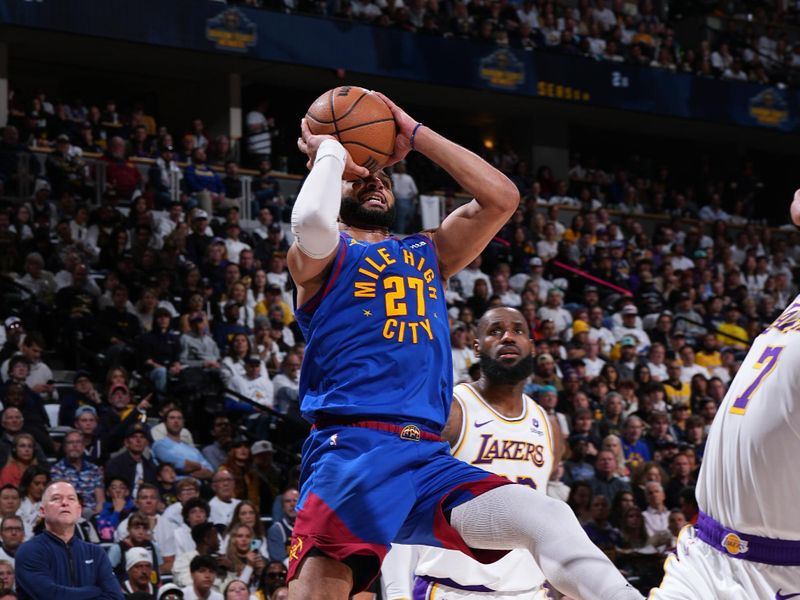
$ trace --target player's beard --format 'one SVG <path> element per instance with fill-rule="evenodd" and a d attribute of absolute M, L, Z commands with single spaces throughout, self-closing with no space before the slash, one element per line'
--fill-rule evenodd
<path fill-rule="evenodd" d="M 511 365 L 492 358 L 484 353 L 480 353 L 480 366 L 482 375 L 486 377 L 489 381 L 502 384 L 516 384 L 523 381 L 533 374 L 535 365 L 535 360 L 533 356 L 528 356 Z"/>
<path fill-rule="evenodd" d="M 396 213 L 395 206 L 391 206 L 385 211 L 367 209 L 355 197 L 343 197 L 340 209 L 340 217 L 343 222 L 348 225 L 370 229 L 380 228 L 391 229 L 395 221 Z"/>

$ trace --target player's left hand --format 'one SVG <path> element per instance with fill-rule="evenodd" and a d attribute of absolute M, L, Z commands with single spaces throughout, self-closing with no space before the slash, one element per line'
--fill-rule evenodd
<path fill-rule="evenodd" d="M 793 201 L 790 208 L 790 213 L 792 221 L 796 226 L 800 227 L 800 188 L 794 194 Z"/>
<path fill-rule="evenodd" d="M 373 90 L 374 94 L 382 99 L 390 109 L 396 122 L 397 132 L 393 155 L 387 159 L 385 166 L 387 167 L 402 161 L 411 150 L 411 143 L 410 139 L 417 124 L 417 121 L 411 117 L 382 93 Z"/>

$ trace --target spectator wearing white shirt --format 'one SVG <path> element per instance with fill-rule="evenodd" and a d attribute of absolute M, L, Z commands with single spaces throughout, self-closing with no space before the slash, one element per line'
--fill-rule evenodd
<path fill-rule="evenodd" d="M 217 470 L 212 479 L 212 488 L 215 492 L 215 496 L 208 503 L 210 510 L 209 521 L 217 525 L 229 527 L 234 510 L 241 500 L 234 497 L 235 485 L 235 479 L 232 473 L 223 467 Z"/>
<path fill-rule="evenodd" d="M 614 327 L 613 333 L 618 342 L 628 335 L 634 337 L 637 343 L 636 346 L 637 353 L 645 351 L 650 347 L 650 340 L 648 334 L 639 326 L 636 323 L 638 315 L 638 310 L 636 306 L 632 304 L 628 304 L 621 310 L 622 325 Z"/>
<path fill-rule="evenodd" d="M 46 303 L 52 302 L 57 291 L 57 284 L 53 274 L 44 269 L 45 265 L 43 258 L 38 252 L 32 252 L 26 256 L 24 269 L 26 273 L 18 280 L 20 284 L 24 286 L 39 300 Z"/>
<path fill-rule="evenodd" d="M 499 273 L 494 277 L 493 282 L 494 294 L 499 297 L 503 305 L 518 308 L 521 306 L 522 302 L 521 296 L 517 292 L 510 288 L 508 279 L 506 275 L 502 273 Z"/>
<path fill-rule="evenodd" d="M 700 210 L 698 215 L 701 220 L 709 222 L 713 222 L 718 220 L 726 222 L 730 220 L 730 215 L 721 208 L 722 203 L 720 195 L 718 193 L 714 193 L 711 197 L 708 205 L 703 206 Z"/>
<path fill-rule="evenodd" d="M 599 357 L 599 352 L 600 344 L 599 340 L 588 338 L 584 343 L 585 356 L 583 358 L 585 369 L 585 379 L 589 381 L 600 375 L 602 369 L 606 363 L 603 359 Z"/>
<path fill-rule="evenodd" d="M 664 345 L 659 342 L 651 343 L 648 353 L 646 366 L 650 369 L 651 377 L 653 381 L 660 382 L 666 381 L 668 377 L 667 369 L 665 361 L 666 355 L 666 350 Z"/>
<path fill-rule="evenodd" d="M 400 161 L 394 166 L 391 178 L 393 191 L 395 198 L 396 218 L 394 228 L 397 233 L 403 234 L 408 233 L 414 218 L 418 195 L 418 189 L 413 177 L 406 172 L 406 165 L 404 161 Z"/>
<path fill-rule="evenodd" d="M 679 353 L 682 365 L 680 378 L 682 382 L 690 383 L 694 375 L 699 374 L 707 379 L 710 378 L 710 374 L 706 368 L 695 363 L 695 352 L 693 346 L 686 344 L 681 348 Z"/>
<path fill-rule="evenodd" d="M 596 5 L 592 12 L 593 19 L 601 25 L 604 31 L 608 31 L 616 25 L 616 17 L 612 10 L 607 7 L 604 0 L 597 0 Z"/>
<path fill-rule="evenodd" d="M 270 379 L 261 359 L 258 355 L 251 355 L 246 358 L 244 362 L 244 369 L 245 371 L 243 375 L 235 375 L 232 379 L 232 388 L 240 394 L 264 407 L 269 408 L 273 407 L 273 397 L 274 390 L 272 381 Z"/>
<path fill-rule="evenodd" d="M 647 508 L 642 512 L 648 537 L 661 533 L 668 532 L 669 515 L 670 511 L 665 505 L 665 492 L 661 483 L 654 481 L 650 481 L 645 484 L 645 495 L 647 503 Z"/>
<path fill-rule="evenodd" d="M 568 327 L 572 326 L 572 317 L 568 310 L 563 308 L 563 292 L 556 287 L 549 289 L 545 306 L 540 307 L 538 314 L 540 320 L 549 320 L 553 322 L 555 327 L 556 335 L 563 336 Z"/>
<path fill-rule="evenodd" d="M 472 381 L 469 375 L 469 369 L 476 360 L 474 350 L 467 345 L 467 326 L 462 322 L 456 322 L 451 329 L 451 346 L 453 369 L 453 378 L 454 384 Z"/>
<path fill-rule="evenodd" d="M 454 276 L 461 284 L 462 291 L 465 298 L 468 298 L 474 295 L 474 284 L 477 279 L 483 279 L 487 284 L 488 288 L 488 296 L 492 296 L 492 290 L 489 284 L 490 276 L 481 270 L 482 258 L 480 254 L 471 262 L 465 268 Z"/>
<path fill-rule="evenodd" d="M 239 262 L 239 256 L 243 249 L 252 249 L 249 245 L 243 242 L 239 238 L 241 232 L 241 228 L 238 222 L 229 221 L 225 227 L 226 233 L 226 237 L 224 241 L 227 255 L 229 261 L 238 264 Z"/>
<path fill-rule="evenodd" d="M 685 248 L 683 244 L 679 243 L 674 243 L 672 249 L 670 262 L 674 270 L 690 270 L 694 268 L 694 261 L 685 255 Z"/>
<path fill-rule="evenodd" d="M 537 255 L 542 258 L 543 261 L 547 262 L 556 256 L 558 252 L 559 237 L 555 223 L 551 222 L 546 223 L 544 230 L 544 239 L 538 241 L 536 245 Z"/>
<path fill-rule="evenodd" d="M 598 341 L 600 346 L 599 349 L 601 355 L 608 356 L 616 341 L 614 334 L 604 324 L 604 314 L 603 310 L 600 306 L 596 306 L 590 309 L 589 316 L 590 331 L 589 332 L 589 339 Z"/>

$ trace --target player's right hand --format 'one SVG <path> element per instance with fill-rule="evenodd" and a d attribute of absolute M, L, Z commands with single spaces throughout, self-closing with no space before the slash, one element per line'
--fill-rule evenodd
<path fill-rule="evenodd" d="M 313 166 L 317 152 L 323 141 L 330 139 L 337 141 L 335 137 L 330 135 L 313 135 L 308 127 L 305 117 L 301 121 L 301 137 L 298 138 L 297 145 L 300 151 L 307 155 L 309 159 L 306 165 L 310 171 Z M 346 152 L 346 162 L 343 177 L 347 181 L 369 177 L 370 173 L 368 169 L 358 165 L 353 161 L 349 153 Z"/>
<path fill-rule="evenodd" d="M 800 189 L 798 189 L 794 195 L 793 201 L 790 208 L 790 213 L 792 221 L 796 226 L 800 227 Z"/>

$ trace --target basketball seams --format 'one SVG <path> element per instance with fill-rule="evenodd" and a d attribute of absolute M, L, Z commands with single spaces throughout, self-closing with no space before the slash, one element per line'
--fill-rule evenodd
<path fill-rule="evenodd" d="M 379 150 L 364 143 L 356 141 L 342 141 L 342 146 L 352 145 L 359 146 L 378 154 L 387 157 L 392 155 L 389 153 Z"/>
<path fill-rule="evenodd" d="M 385 118 L 356 124 L 339 130 L 339 133 L 345 133 L 359 128 L 381 123 L 394 121 L 394 117 L 388 117 L 390 118 Z"/>
<path fill-rule="evenodd" d="M 360 97 L 353 102 L 351 104 L 344 114 L 340 115 L 337 120 L 342 120 L 349 116 L 350 114 L 364 98 L 370 94 L 369 90 L 365 90 Z"/>
<path fill-rule="evenodd" d="M 332 119 L 332 123 L 334 127 L 336 137 L 341 141 L 339 134 L 339 130 L 335 110 L 335 93 L 336 89 L 332 89 L 329 93 L 329 98 L 330 108 Z"/>

